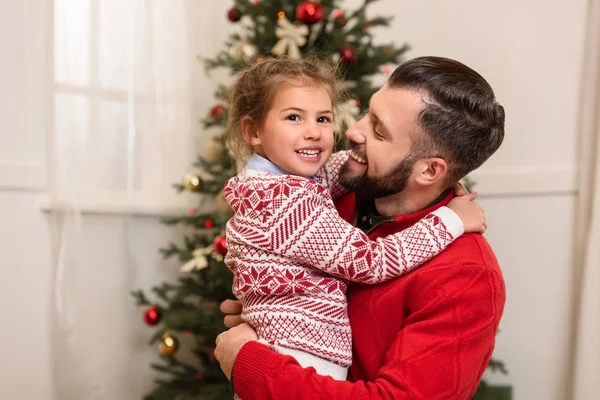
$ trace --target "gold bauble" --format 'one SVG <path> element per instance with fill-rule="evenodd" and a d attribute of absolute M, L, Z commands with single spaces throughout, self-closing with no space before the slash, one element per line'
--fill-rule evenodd
<path fill-rule="evenodd" d="M 184 176 L 183 183 L 184 186 L 186 190 L 196 192 L 196 191 L 200 191 L 202 187 L 202 182 L 201 178 L 199 174 L 194 172 L 190 172 Z"/>
<path fill-rule="evenodd" d="M 178 340 L 170 332 L 166 332 L 163 336 L 160 344 L 159 345 L 159 350 L 162 355 L 166 356 L 170 356 L 174 354 L 177 350 L 179 345 Z"/>
<path fill-rule="evenodd" d="M 221 142 L 218 138 L 213 138 L 208 139 L 205 143 L 204 148 L 204 158 L 209 162 L 214 163 L 218 162 L 221 158 L 221 154 L 223 151 L 223 146 Z"/>
<path fill-rule="evenodd" d="M 234 214 L 234 210 L 232 209 L 227 201 L 224 196 L 224 192 L 222 189 L 216 197 L 216 203 L 219 210 L 221 212 L 228 215 L 232 215 Z"/>
<path fill-rule="evenodd" d="M 230 49 L 229 53 L 232 58 L 236 60 L 243 60 L 247 62 L 255 61 L 254 60 L 258 54 L 258 48 L 253 44 L 246 42 L 242 40 L 232 45 Z"/>

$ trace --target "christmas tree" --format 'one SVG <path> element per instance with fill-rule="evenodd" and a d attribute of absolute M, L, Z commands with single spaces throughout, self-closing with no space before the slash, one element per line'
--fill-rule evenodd
<path fill-rule="evenodd" d="M 204 153 L 196 162 L 194 171 L 187 174 L 181 183 L 175 185 L 176 189 L 215 197 L 217 211 L 207 213 L 200 207 L 188 211 L 187 215 L 165 219 L 164 223 L 192 225 L 196 233 L 185 238 L 182 244 L 171 243 L 161 251 L 165 258 L 177 257 L 182 264 L 180 277 L 177 282 L 165 282 L 152 288 L 150 295 L 140 290 L 133 293 L 139 306 L 145 306 L 144 319 L 148 325 L 158 327 L 149 341 L 153 346 L 157 346 L 162 360 L 152 365 L 162 376 L 146 399 L 224 399 L 233 397 L 228 384 L 213 356 L 214 344 L 217 335 L 225 329 L 219 303 L 232 296 L 232 275 L 223 262 L 226 252 L 224 228 L 232 213 L 222 194 L 225 182 L 236 173 L 224 143 L 224 131 L 227 119 L 227 85 L 216 88 L 214 105 L 202 123 L 204 130 L 217 132 L 205 142 Z M 222 50 L 214 57 L 199 56 L 202 67 L 209 73 L 218 68 L 228 69 L 233 74 L 253 63 L 262 62 L 264 58 L 284 56 L 296 58 L 306 55 L 316 56 L 339 66 L 349 98 L 342 106 L 337 115 L 336 131 L 340 133 L 360 117 L 371 96 L 379 87 L 372 83 L 372 77 L 390 72 L 391 66 L 399 65 L 401 56 L 408 47 L 373 43 L 372 27 L 388 26 L 391 18 L 385 17 L 368 18 L 367 7 L 376 0 L 365 0 L 359 8 L 352 10 L 344 9 L 342 1 L 334 0 L 310 1 L 274 0 L 235 0 L 225 17 L 239 28 L 225 43 Z M 180 354 L 179 344 L 184 336 L 193 337 L 192 362 L 189 354 Z"/>
<path fill-rule="evenodd" d="M 176 190 L 214 196 L 216 203 L 216 211 L 207 212 L 200 206 L 179 217 L 164 219 L 165 224 L 183 224 L 195 227 L 195 234 L 185 237 L 183 244 L 170 244 L 161 251 L 165 258 L 177 257 L 182 265 L 178 282 L 165 282 L 152 288 L 151 298 L 141 290 L 134 292 L 138 305 L 146 307 L 143 318 L 148 325 L 157 327 L 149 342 L 159 349 L 161 361 L 151 366 L 162 373 L 153 391 L 146 396 L 147 400 L 186 399 L 224 399 L 233 397 L 228 383 L 213 355 L 216 336 L 225 329 L 218 305 L 225 299 L 232 298 L 232 275 L 223 262 L 226 249 L 224 227 L 232 212 L 224 198 L 222 190 L 226 181 L 237 172 L 225 146 L 224 135 L 228 113 L 227 85 L 216 88 L 214 105 L 202 121 L 204 130 L 217 132 L 205 142 L 203 154 L 194 165 L 195 171 L 189 173 L 175 186 Z M 363 0 L 362 6 L 353 10 L 345 9 L 341 0 L 303 1 L 285 0 L 235 0 L 225 17 L 240 28 L 224 43 L 223 49 L 214 57 L 198 57 L 207 74 L 218 68 L 228 69 L 232 75 L 253 63 L 259 63 L 268 57 L 286 56 L 296 58 L 306 55 L 316 56 L 339 66 L 348 98 L 336 113 L 336 132 L 341 133 L 363 115 L 370 98 L 380 87 L 371 82 L 376 75 L 391 73 L 391 67 L 399 64 L 402 56 L 408 49 L 407 45 L 377 44 L 373 42 L 372 28 L 389 26 L 391 17 L 367 17 L 367 7 L 378 0 Z M 189 354 L 180 354 L 179 343 L 183 336 L 191 337 L 194 344 Z M 343 145 L 343 135 L 338 135 L 338 148 Z"/>

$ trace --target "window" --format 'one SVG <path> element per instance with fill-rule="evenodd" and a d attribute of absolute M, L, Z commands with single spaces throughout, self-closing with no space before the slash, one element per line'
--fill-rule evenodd
<path fill-rule="evenodd" d="M 167 207 L 186 207 L 190 200 L 175 193 L 169 186 L 189 170 L 196 153 L 195 141 L 199 128 L 193 108 L 191 69 L 197 67 L 193 50 L 190 45 L 189 14 L 186 2 L 173 2 L 134 0 L 54 0 L 53 59 L 53 86 L 52 183 L 55 200 L 59 202 L 77 202 L 85 209 L 108 211 L 131 207 L 140 212 L 160 211 Z"/>

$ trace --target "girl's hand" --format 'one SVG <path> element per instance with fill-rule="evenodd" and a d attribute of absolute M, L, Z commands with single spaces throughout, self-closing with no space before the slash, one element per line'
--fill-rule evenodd
<path fill-rule="evenodd" d="M 487 223 L 483 207 L 478 203 L 474 201 L 477 197 L 478 193 L 468 193 L 458 197 L 456 197 L 449 202 L 448 207 L 456 213 L 463 222 L 464 226 L 464 233 L 484 233 L 487 228 Z"/>
<path fill-rule="evenodd" d="M 462 183 L 458 182 L 453 188 L 454 191 L 456 196 L 459 197 L 466 195 L 470 193 L 467 189 Z"/>

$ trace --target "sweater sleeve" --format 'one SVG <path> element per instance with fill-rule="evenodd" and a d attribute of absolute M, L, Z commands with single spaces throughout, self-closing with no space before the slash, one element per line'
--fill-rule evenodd
<path fill-rule="evenodd" d="M 410 314 L 405 324 L 397 334 L 390 348 L 380 350 L 386 352 L 385 363 L 372 381 L 336 381 L 328 377 L 317 375 L 314 369 L 300 367 L 294 358 L 278 354 L 261 344 L 252 341 L 243 346 L 234 363 L 235 391 L 243 400 L 288 400 L 313 399 L 334 400 L 338 399 L 379 400 L 427 398 L 445 400 L 467 400 L 471 398 L 488 363 L 494 346 L 496 333 L 505 301 L 505 287 L 501 276 L 496 272 L 469 265 L 459 265 L 447 270 L 436 282 L 436 286 L 428 285 L 413 290 L 428 288 L 432 291 L 421 290 L 420 303 Z"/>
<path fill-rule="evenodd" d="M 339 180 L 339 175 L 342 167 L 348 159 L 349 156 L 348 151 L 340 151 L 333 154 L 322 168 L 318 171 L 317 176 L 322 184 L 326 187 L 334 200 L 349 192 L 349 191 L 340 185 Z"/>
<path fill-rule="evenodd" d="M 289 179 L 280 191 L 287 193 L 278 197 L 280 204 L 272 207 L 268 222 L 268 239 L 259 243 L 271 252 L 298 262 L 305 263 L 328 274 L 350 281 L 368 284 L 380 283 L 401 276 L 439 254 L 459 236 L 463 233 L 463 224 L 459 217 L 447 207 L 443 207 L 429 214 L 416 224 L 401 232 L 373 241 L 362 231 L 342 219 L 339 215 L 326 191 L 319 185 L 313 184 L 309 188 L 294 185 Z"/>

